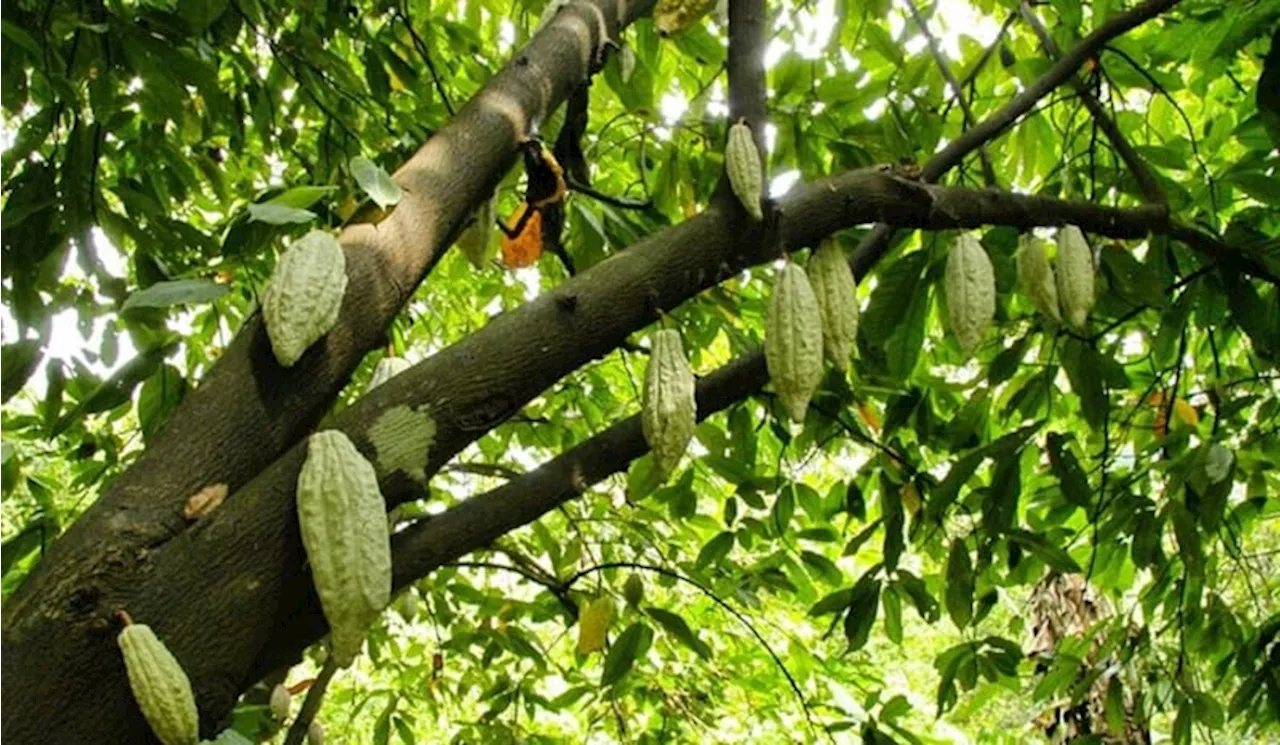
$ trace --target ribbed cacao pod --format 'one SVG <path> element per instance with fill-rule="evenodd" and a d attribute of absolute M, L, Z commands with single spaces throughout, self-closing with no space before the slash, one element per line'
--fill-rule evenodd
<path fill-rule="evenodd" d="M 1020 244 L 1016 257 L 1017 273 L 1024 290 L 1036 308 L 1044 315 L 1059 323 L 1061 319 L 1055 274 L 1046 254 L 1043 242 L 1028 233 L 1020 237 Z"/>
<path fill-rule="evenodd" d="M 327 429 L 310 436 L 307 456 L 298 478 L 296 496 L 301 535 L 325 617 L 330 624 L 333 660 L 340 667 L 348 667 L 359 652 L 370 625 L 390 602 L 391 570 L 389 535 L 385 512 L 385 503 L 379 489 L 375 470 L 341 431 Z"/>
<path fill-rule="evenodd" d="M 695 380 L 685 356 L 679 331 L 674 329 L 658 329 L 651 339 L 651 351 L 642 394 L 642 432 L 653 453 L 655 466 L 663 481 L 675 470 L 687 448 L 696 426 Z"/>
<path fill-rule="evenodd" d="M 981 340 L 994 317 L 996 293 L 994 270 L 989 258 L 977 239 L 967 233 L 959 235 L 948 257 L 944 278 L 951 329 L 955 334 L 963 353 L 968 356 Z"/>
<path fill-rule="evenodd" d="M 117 641 L 122 652 L 129 682 L 138 706 L 156 737 L 165 745 L 193 745 L 199 741 L 197 707 L 188 677 L 178 661 L 146 624 L 130 623 L 118 634 Z"/>
<path fill-rule="evenodd" d="M 765 327 L 765 349 L 767 368 L 782 403 L 794 421 L 803 423 L 810 398 L 821 380 L 823 349 L 822 321 L 816 296 L 805 272 L 794 264 L 787 263 L 779 274 L 766 310 Z"/>
<path fill-rule="evenodd" d="M 288 688 L 282 684 L 277 684 L 273 689 L 269 699 L 269 709 L 272 716 L 277 722 L 282 722 L 286 720 L 290 713 L 292 701 L 292 696 Z"/>
<path fill-rule="evenodd" d="M 760 221 L 764 218 L 761 203 L 763 195 L 763 175 L 760 155 L 756 147 L 751 130 L 744 120 L 739 120 L 730 127 L 725 152 L 725 168 L 733 192 L 748 214 L 756 221 Z"/>
<path fill-rule="evenodd" d="M 654 12 L 654 26 L 660 36 L 668 36 L 676 34 L 688 28 L 712 10 L 716 4 L 716 0 L 659 0 Z"/>
<path fill-rule="evenodd" d="M 606 634 L 615 612 L 615 605 L 613 599 L 606 595 L 595 599 L 582 610 L 579 619 L 578 651 L 583 654 L 589 654 L 603 649 L 605 645 Z"/>
<path fill-rule="evenodd" d="M 1092 250 L 1080 229 L 1072 224 L 1057 231 L 1057 288 L 1062 318 L 1073 327 L 1081 330 L 1086 325 L 1089 312 L 1094 302 L 1094 271 Z"/>
<path fill-rule="evenodd" d="M 632 573 L 625 582 L 623 590 L 626 602 L 633 607 L 638 607 L 644 599 L 644 581 L 638 573 Z"/>
<path fill-rule="evenodd" d="M 385 357 L 376 364 L 365 393 L 371 391 L 391 378 L 411 367 L 412 363 L 401 357 Z"/>
<path fill-rule="evenodd" d="M 345 257 L 341 246 L 333 236 L 323 231 L 313 230 L 297 240 L 281 255 L 262 298 L 262 315 L 275 356 L 283 367 L 293 366 L 307 349 L 329 331 L 337 321 L 348 280 L 345 271 Z"/>
<path fill-rule="evenodd" d="M 822 242 L 807 266 L 808 275 L 816 297 L 822 322 L 823 347 L 826 358 L 841 371 L 847 370 L 856 337 L 859 314 L 854 276 L 842 252 L 833 240 L 828 239 Z"/>
<path fill-rule="evenodd" d="M 492 197 L 483 203 L 474 214 L 474 220 L 458 238 L 457 244 L 471 264 L 477 269 L 482 269 L 496 256 L 498 245 L 496 239 L 494 201 Z"/>

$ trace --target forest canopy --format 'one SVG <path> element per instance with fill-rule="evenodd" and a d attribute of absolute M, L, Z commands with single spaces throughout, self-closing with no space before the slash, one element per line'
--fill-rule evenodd
<path fill-rule="evenodd" d="M 7 743 L 66 742 L 378 743 L 724 742 L 1017 743 L 1280 742 L 1280 6 L 1268 0 L 511 0 L 198 0 L 19 0 L 0 9 L 3 432 L 2 735 Z"/>

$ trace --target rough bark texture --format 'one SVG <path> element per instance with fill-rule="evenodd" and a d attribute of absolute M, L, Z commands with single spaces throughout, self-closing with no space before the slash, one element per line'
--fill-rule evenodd
<path fill-rule="evenodd" d="M 406 196 L 385 221 L 348 227 L 340 238 L 346 252 L 349 284 L 338 325 L 289 371 L 276 364 L 260 317 L 255 314 L 141 457 L 58 542 L 3 609 L 3 676 L 19 683 L 3 687 L 3 738 L 12 742 L 144 741 L 146 728 L 123 687 L 120 657 L 103 652 L 113 632 L 108 616 L 119 607 L 160 612 L 165 607 L 140 601 L 150 586 L 152 553 L 188 529 L 180 514 L 185 499 L 206 485 L 223 483 L 234 493 L 317 425 L 366 352 L 382 345 L 386 328 L 467 219 L 515 161 L 516 144 L 584 79 L 604 33 L 611 35 L 651 8 L 653 0 L 586 0 L 566 8 L 443 129 L 434 136 L 395 175 Z M 236 680 L 207 681 L 197 692 L 206 720 L 225 711 L 240 689 Z M 139 621 L 154 621 L 158 633 L 173 638 L 205 634 L 211 627 L 195 618 L 155 617 L 139 611 Z M 185 665 L 198 666 L 180 644 L 176 654 Z"/>

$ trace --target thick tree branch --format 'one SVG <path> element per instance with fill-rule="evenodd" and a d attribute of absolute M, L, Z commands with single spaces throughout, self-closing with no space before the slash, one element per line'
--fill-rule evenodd
<path fill-rule="evenodd" d="M 1116 152 L 1132 173 L 1145 200 L 1154 204 L 1166 204 L 1166 199 L 1163 191 L 1144 162 L 1129 143 L 1114 120 L 1089 88 L 1074 72 L 1067 80 L 1080 96 L 1081 100 Z M 1040 41 L 1042 46 L 1052 59 L 1061 58 L 1061 51 L 1029 3 L 1024 0 L 1021 4 L 1021 13 Z"/>
<path fill-rule="evenodd" d="M 382 345 L 387 327 L 475 209 L 489 195 L 516 159 L 517 143 L 584 79 L 601 44 L 653 6 L 653 0 L 579 0 L 566 8 L 469 102 L 452 122 L 433 137 L 394 175 L 406 196 L 383 222 L 350 226 L 339 236 L 345 250 L 349 283 L 338 324 L 289 371 L 276 363 L 259 316 L 251 317 L 200 385 L 186 398 L 145 452 L 60 539 L 3 608 L 3 676 L 22 683 L 3 687 L 3 736 L 16 742 L 143 741 L 147 730 L 131 699 L 103 620 L 118 608 L 136 606 L 153 550 L 192 528 L 180 516 L 185 499 L 207 485 L 224 484 L 234 493 L 317 425 L 366 353 Z M 221 714 L 238 693 L 239 680 L 221 679 L 202 692 L 201 703 Z M 139 613 L 140 620 L 158 623 L 157 633 L 204 635 L 201 625 L 167 627 L 160 619 Z M 50 701 L 63 701 L 66 715 L 51 722 L 40 716 Z"/>
<path fill-rule="evenodd" d="M 961 111 L 965 128 L 971 127 L 975 119 L 970 105 L 959 82 L 954 76 L 949 63 L 927 25 L 926 19 L 922 15 L 913 0 L 904 0 L 905 5 L 924 38 L 944 80 L 951 89 Z M 979 146 L 978 151 L 985 185 L 995 187 L 998 183 L 985 144 Z"/>

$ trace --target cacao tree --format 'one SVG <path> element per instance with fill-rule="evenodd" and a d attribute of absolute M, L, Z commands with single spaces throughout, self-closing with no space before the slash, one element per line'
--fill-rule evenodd
<path fill-rule="evenodd" d="M 777 742 L 1280 741 L 1280 470 L 1280 6 L 1266 0 L 866 0 L 857 3 L 670 0 L 65 2 L 22 0 L 2 8 L 3 338 L 3 738 L 9 743 L 190 741 L 192 695 L 202 739 L 221 742 Z M 311 442 L 340 443 L 319 474 L 300 479 Z M 129 668 L 118 639 L 147 635 Z M 334 655 L 326 617 L 343 619 Z"/>

